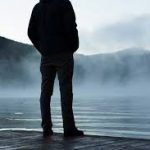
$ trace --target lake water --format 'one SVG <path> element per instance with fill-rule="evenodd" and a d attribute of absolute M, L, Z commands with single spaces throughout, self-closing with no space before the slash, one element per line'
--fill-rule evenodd
<path fill-rule="evenodd" d="M 86 134 L 99 135 L 119 136 L 124 137 L 132 137 L 150 139 L 150 98 L 145 96 L 138 97 L 134 96 L 122 96 L 118 97 L 107 97 L 93 98 L 95 99 L 89 98 L 74 98 L 74 112 L 77 126 L 81 129 L 84 130 Z M 39 98 L 0 98 L 0 130 L 14 130 L 18 129 L 25 130 L 41 130 L 40 122 L 41 123 L 40 115 Z M 56 132 L 63 132 L 62 127 L 62 122 L 61 113 L 60 102 L 59 98 L 52 98 L 52 105 L 51 103 L 52 110 L 53 130 Z"/>

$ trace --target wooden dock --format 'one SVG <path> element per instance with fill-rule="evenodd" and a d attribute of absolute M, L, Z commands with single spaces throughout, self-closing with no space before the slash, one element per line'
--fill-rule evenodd
<path fill-rule="evenodd" d="M 59 133 L 54 134 L 52 137 L 44 139 L 41 132 L 33 131 L 21 131 L 17 130 L 19 131 L 0 131 L 0 150 L 150 150 L 150 140 L 136 139 L 126 138 L 116 137 L 96 136 L 89 136 L 87 135 L 83 137 L 73 138 L 64 138 L 62 134 L 57 134 Z"/>

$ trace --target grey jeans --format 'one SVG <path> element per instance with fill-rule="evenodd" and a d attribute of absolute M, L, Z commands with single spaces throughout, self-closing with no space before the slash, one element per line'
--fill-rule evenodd
<path fill-rule="evenodd" d="M 59 86 L 61 97 L 61 108 L 62 112 L 63 124 L 64 131 L 66 131 L 70 130 L 75 127 L 75 123 L 74 118 L 72 106 L 73 100 L 72 81 L 73 76 L 74 62 L 73 54 L 65 55 L 47 57 L 43 57 L 41 58 L 41 62 L 40 69 L 42 77 L 41 89 L 40 104 L 42 121 L 41 125 L 44 131 L 45 130 L 49 130 L 52 128 L 51 111 L 50 103 L 53 92 L 54 81 L 57 73 L 59 82 Z"/>

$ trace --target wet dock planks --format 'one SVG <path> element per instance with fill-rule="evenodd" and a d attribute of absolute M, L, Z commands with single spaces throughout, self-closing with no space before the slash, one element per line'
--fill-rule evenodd
<path fill-rule="evenodd" d="M 52 137 L 44 139 L 41 132 L 33 131 L 21 131 L 17 130 L 19 131 L 0 131 L 0 150 L 50 150 L 150 150 L 150 140 L 138 139 L 127 138 L 115 137 L 95 136 L 89 136 L 87 135 L 83 137 L 73 138 L 64 138 L 62 134 L 57 134 L 59 133 L 54 134 Z"/>

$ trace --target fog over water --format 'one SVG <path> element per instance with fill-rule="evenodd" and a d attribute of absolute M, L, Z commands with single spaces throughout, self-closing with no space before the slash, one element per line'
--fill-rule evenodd
<path fill-rule="evenodd" d="M 98 97 L 104 95 L 104 96 L 119 95 L 129 94 L 130 95 L 142 95 L 149 94 L 148 92 L 150 80 L 150 66 L 149 68 L 150 60 L 150 51 L 140 48 L 131 48 L 129 49 L 121 50 L 117 52 L 113 53 L 102 54 L 90 55 L 74 54 L 75 63 L 74 72 L 73 82 L 74 88 L 73 88 L 75 96 L 84 97 Z M 21 96 L 30 97 L 39 96 L 40 92 L 40 88 L 41 76 L 39 69 L 40 63 L 40 56 L 32 46 L 23 44 L 2 38 L 0 38 L 0 42 L 3 43 L 0 47 L 1 51 L 0 52 L 0 94 L 2 97 Z M 54 96 L 59 97 L 59 92 L 58 81 L 56 77 L 55 83 Z"/>
<path fill-rule="evenodd" d="M 74 97 L 73 106 L 76 122 L 78 127 L 84 130 L 86 134 L 114 136 L 141 138 L 150 139 L 150 114 L 150 95 L 149 97 L 150 81 L 150 51 L 142 48 L 131 48 L 129 49 L 124 49 L 114 53 L 88 55 L 74 54 L 75 65 L 74 65 L 73 88 Z M 41 121 L 39 100 L 40 96 L 40 90 L 41 76 L 39 68 L 40 66 L 40 56 L 32 46 L 10 40 L 0 37 L 0 131 L 7 130 L 26 130 L 30 131 L 35 130 L 41 131 L 40 125 Z M 52 106 L 52 117 L 54 125 L 53 128 L 55 132 L 63 133 L 60 101 L 58 81 L 56 77 L 51 106 Z"/>

